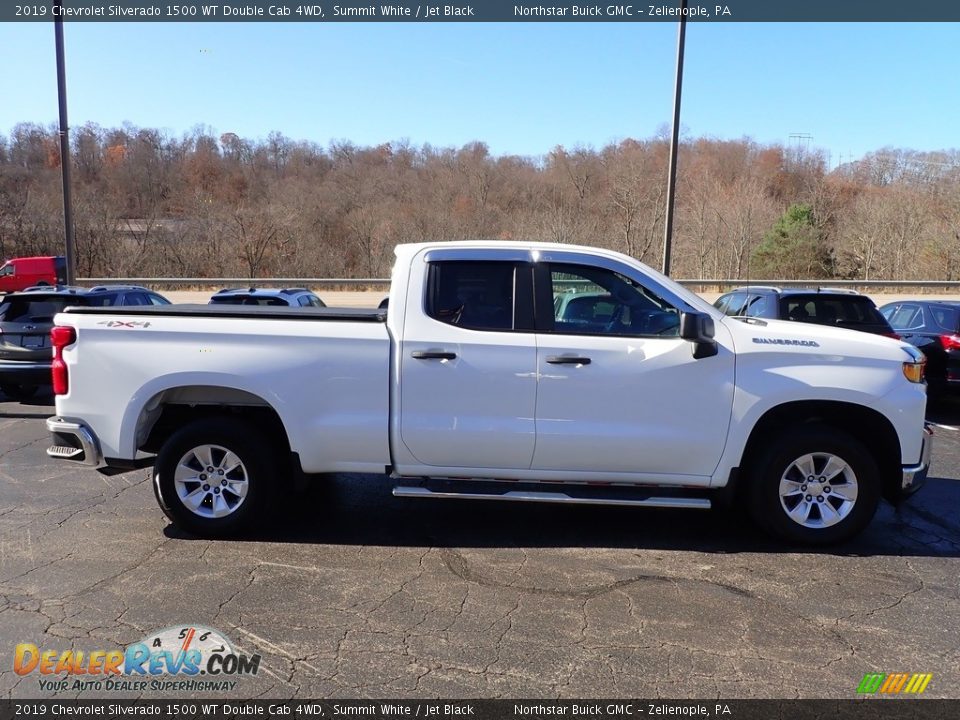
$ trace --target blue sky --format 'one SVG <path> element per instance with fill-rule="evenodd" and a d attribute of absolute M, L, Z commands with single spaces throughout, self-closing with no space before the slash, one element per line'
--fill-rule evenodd
<path fill-rule="evenodd" d="M 70 123 L 75 127 L 90 121 L 109 128 L 127 122 L 182 133 L 197 125 L 259 139 L 274 131 L 324 144 L 336 139 L 367 145 L 400 139 L 446 147 L 484 140 L 495 154 L 541 155 L 557 145 L 598 147 L 626 137 L 650 138 L 668 123 L 671 116 L 677 27 L 675 23 L 402 24 L 182 23 L 65 23 Z M 689 23 L 687 33 L 682 123 L 686 135 L 791 144 L 790 134 L 805 133 L 837 163 L 886 146 L 931 150 L 960 147 L 960 24 Z M 53 26 L 42 22 L 0 25 L 0 133 L 7 134 L 17 122 L 53 123 L 57 118 Z"/>

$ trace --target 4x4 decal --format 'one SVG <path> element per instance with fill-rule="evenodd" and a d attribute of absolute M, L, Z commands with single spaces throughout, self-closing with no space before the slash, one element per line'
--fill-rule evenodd
<path fill-rule="evenodd" d="M 97 322 L 97 325 L 101 325 L 110 328 L 129 328 L 133 329 L 150 327 L 151 323 L 148 321 L 130 321 L 108 320 Z"/>

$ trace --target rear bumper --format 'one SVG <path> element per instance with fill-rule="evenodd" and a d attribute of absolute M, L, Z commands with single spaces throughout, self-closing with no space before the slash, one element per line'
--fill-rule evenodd
<path fill-rule="evenodd" d="M 925 483 L 929 471 L 933 440 L 933 432 L 931 427 L 925 424 L 923 431 L 923 437 L 920 462 L 916 464 L 902 467 L 902 480 L 900 490 L 901 496 L 907 496 L 918 490 Z"/>
<path fill-rule="evenodd" d="M 58 459 L 67 460 L 91 467 L 99 467 L 103 461 L 98 440 L 90 428 L 80 421 L 75 421 L 58 417 L 53 417 L 46 420 L 47 427 L 52 436 L 53 444 L 46 451 L 48 456 Z"/>
<path fill-rule="evenodd" d="M 52 359 L 38 361 L 22 361 L 0 360 L 0 381 L 34 385 L 50 385 L 52 381 L 51 372 Z"/>

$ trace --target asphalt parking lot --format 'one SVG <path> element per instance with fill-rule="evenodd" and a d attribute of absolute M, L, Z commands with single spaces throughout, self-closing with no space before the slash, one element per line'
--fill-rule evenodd
<path fill-rule="evenodd" d="M 852 697 L 865 673 L 933 673 L 925 696 L 960 698 L 960 448 L 960 404 L 933 411 L 929 419 L 939 423 L 929 486 L 897 511 L 884 504 L 867 532 L 853 543 L 818 552 L 775 545 L 733 515 L 711 512 L 508 505 L 391 498 L 389 482 L 378 476 L 340 476 L 291 500 L 284 523 L 247 542 L 197 540 L 170 527 L 154 501 L 148 470 L 110 477 L 47 459 L 44 418 L 53 412 L 49 397 L 22 404 L 0 399 L 0 697 L 43 698 L 36 673 L 20 676 L 12 670 L 15 644 L 29 642 L 43 649 L 104 650 L 126 646 L 164 627 L 193 623 L 221 630 L 241 652 L 263 655 L 258 674 L 243 679 L 230 697 L 656 698 Z M 163 694 L 119 691 L 113 697 Z"/>

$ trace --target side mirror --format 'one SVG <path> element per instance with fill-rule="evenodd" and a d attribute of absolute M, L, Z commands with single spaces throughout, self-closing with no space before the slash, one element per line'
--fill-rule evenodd
<path fill-rule="evenodd" d="M 708 314 L 695 312 L 686 312 L 681 314 L 680 323 L 680 337 L 693 343 L 693 356 L 696 360 L 717 355 L 718 347 L 714 338 L 715 330 L 714 321 Z"/>

